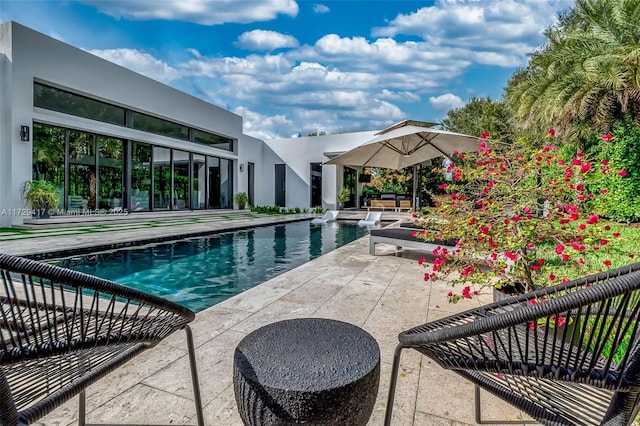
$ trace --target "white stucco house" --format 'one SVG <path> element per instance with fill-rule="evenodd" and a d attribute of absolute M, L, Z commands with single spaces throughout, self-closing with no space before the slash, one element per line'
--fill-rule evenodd
<path fill-rule="evenodd" d="M 325 208 L 336 208 L 338 190 L 349 184 L 355 194 L 349 204 L 357 207 L 360 189 L 357 177 L 360 171 L 350 167 L 321 164 L 331 157 L 355 147 L 372 137 L 375 131 L 286 139 L 260 140 L 243 133 L 243 120 L 240 116 L 14 22 L 0 24 L 0 227 L 12 226 L 31 216 L 21 194 L 21 184 L 33 180 L 44 180 L 54 185 L 61 199 L 53 214 L 72 214 L 78 210 L 139 212 L 233 208 L 233 196 L 240 192 L 247 192 L 252 205 L 276 205 L 305 208 L 321 205 Z"/>

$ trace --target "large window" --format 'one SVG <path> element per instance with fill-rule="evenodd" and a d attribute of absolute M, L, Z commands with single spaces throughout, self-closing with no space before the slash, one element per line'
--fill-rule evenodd
<path fill-rule="evenodd" d="M 58 208 L 64 208 L 65 166 L 65 143 L 66 133 L 65 129 L 34 123 L 33 130 L 33 153 L 32 176 L 32 180 L 43 180 L 54 184 L 58 191 L 60 202 Z"/>
<path fill-rule="evenodd" d="M 123 140 L 104 136 L 98 136 L 98 146 L 99 154 L 98 163 L 99 167 L 98 204 L 98 208 L 108 210 L 112 209 L 121 210 L 123 207 L 123 158 Z"/>
<path fill-rule="evenodd" d="M 221 208 L 220 199 L 221 184 L 220 175 L 220 159 L 216 157 L 207 156 L 207 173 L 208 187 L 207 208 Z"/>
<path fill-rule="evenodd" d="M 131 110 L 36 82 L 34 86 L 34 106 L 112 124 L 130 127 L 138 130 L 206 145 L 228 151 L 233 151 L 233 139 L 197 129 L 194 129 L 182 124 L 140 112 Z"/>
<path fill-rule="evenodd" d="M 221 208 L 225 209 L 229 209 L 233 208 L 233 201 L 232 197 L 233 191 L 232 178 L 233 174 L 232 167 L 232 161 L 227 159 L 220 159 L 220 202 Z"/>
<path fill-rule="evenodd" d="M 174 189 L 173 193 L 174 197 L 173 204 L 173 209 L 181 210 L 190 208 L 189 191 L 189 153 L 184 151 L 173 150 L 173 175 Z"/>
<path fill-rule="evenodd" d="M 192 173 L 193 193 L 191 201 L 191 209 L 203 209 L 205 206 L 205 193 L 206 177 L 205 156 L 198 154 L 192 154 Z"/>
<path fill-rule="evenodd" d="M 188 140 L 189 138 L 188 127 L 173 122 L 137 112 L 131 110 L 131 127 L 135 129 L 152 133 L 184 140 Z"/>
<path fill-rule="evenodd" d="M 170 160 L 171 150 L 167 148 L 155 146 L 153 148 L 153 210 L 167 210 L 170 208 L 171 194 L 171 173 Z"/>
<path fill-rule="evenodd" d="M 61 200 L 58 209 L 67 209 L 78 213 L 86 209 L 118 212 L 126 209 L 130 211 L 177 210 L 233 207 L 233 161 L 216 157 L 105 136 L 81 131 L 34 123 L 32 179 L 49 181 L 56 186 Z"/>
<path fill-rule="evenodd" d="M 310 166 L 311 171 L 310 182 L 311 195 L 310 204 L 311 207 L 322 206 L 322 163 L 311 163 Z"/>
<path fill-rule="evenodd" d="M 68 135 L 69 141 L 69 178 L 67 209 L 74 210 L 90 209 L 95 210 L 97 207 L 97 197 L 96 186 L 97 182 L 95 148 L 95 137 L 93 134 L 77 131 L 69 131 Z"/>
<path fill-rule="evenodd" d="M 34 106 L 95 120 L 118 125 L 125 125 L 125 109 L 106 103 L 38 83 L 34 83 Z"/>
<path fill-rule="evenodd" d="M 193 131 L 193 142 L 212 146 L 216 148 L 229 151 L 233 151 L 233 141 L 232 139 L 195 129 Z"/>
<path fill-rule="evenodd" d="M 151 146 L 146 144 L 134 142 L 132 145 L 131 162 L 131 192 L 130 211 L 148 211 L 151 207 L 150 203 L 151 183 Z"/>

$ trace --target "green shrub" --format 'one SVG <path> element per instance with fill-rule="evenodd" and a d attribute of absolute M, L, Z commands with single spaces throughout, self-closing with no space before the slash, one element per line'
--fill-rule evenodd
<path fill-rule="evenodd" d="M 605 177 L 605 184 L 608 192 L 591 206 L 595 213 L 619 222 L 640 222 L 640 170 L 638 166 L 640 162 L 640 126 L 628 120 L 615 126 L 612 139 L 608 141 L 600 141 L 599 160 L 608 159 L 610 172 Z M 624 170 L 628 173 L 624 178 L 615 172 L 619 170 Z"/>

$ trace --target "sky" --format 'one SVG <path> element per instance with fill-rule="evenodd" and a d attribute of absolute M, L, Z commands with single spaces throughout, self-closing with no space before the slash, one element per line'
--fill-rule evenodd
<path fill-rule="evenodd" d="M 260 138 L 282 138 L 308 135 L 313 132 L 335 133 L 381 129 L 405 119 L 440 122 L 451 108 L 460 108 L 474 96 L 501 99 L 504 87 L 515 70 L 526 66 L 529 53 L 545 44 L 544 30 L 555 22 L 557 13 L 572 6 L 573 0 L 444 0 L 422 1 L 397 0 L 98 0 L 0 0 L 0 22 L 14 21 L 243 116 L 244 133 Z"/>

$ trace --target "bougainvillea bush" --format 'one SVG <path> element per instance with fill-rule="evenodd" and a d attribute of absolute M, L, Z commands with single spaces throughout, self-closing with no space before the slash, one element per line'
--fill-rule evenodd
<path fill-rule="evenodd" d="M 553 130 L 549 134 L 549 144 L 541 149 L 533 150 L 520 145 L 500 146 L 483 138 L 477 153 L 458 154 L 446 172 L 452 179 L 441 185 L 445 195 L 432 195 L 437 205 L 430 213 L 414 215 L 415 221 L 425 229 L 419 234 L 426 240 L 456 240 L 455 249 L 439 247 L 433 252 L 434 258 L 431 271 L 425 273 L 425 281 L 445 279 L 458 288 L 449 293 L 449 300 L 454 303 L 463 298 L 472 298 L 481 287 L 489 286 L 504 291 L 519 285 L 525 291 L 569 280 L 591 272 L 608 269 L 613 263 L 601 254 L 611 250 L 613 240 L 620 237 L 603 219 L 589 211 L 589 205 L 608 192 L 600 183 L 613 174 L 624 180 L 626 170 L 612 170 L 605 159 L 597 162 L 589 161 L 581 151 L 572 158 L 562 159 L 553 143 Z M 562 265 L 562 276 L 558 271 Z"/>

